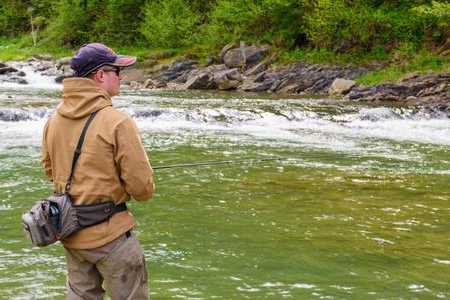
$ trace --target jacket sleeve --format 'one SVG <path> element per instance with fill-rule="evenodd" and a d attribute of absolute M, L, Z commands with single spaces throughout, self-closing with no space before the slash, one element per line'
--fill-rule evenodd
<path fill-rule="evenodd" d="M 50 119 L 46 122 L 46 123 L 44 127 L 43 134 L 41 151 L 42 157 L 42 162 L 44 170 L 46 175 L 50 180 L 51 181 L 53 181 L 52 173 L 53 175 L 51 161 L 49 151 L 48 153 L 47 140 L 47 136 Z"/>
<path fill-rule="evenodd" d="M 140 138 L 139 133 L 134 121 L 129 117 L 119 123 L 115 129 L 115 149 L 114 158 L 119 170 L 120 178 L 124 185 L 126 192 L 138 201 L 145 201 L 151 198 L 155 187 L 153 179 L 153 171 Z"/>

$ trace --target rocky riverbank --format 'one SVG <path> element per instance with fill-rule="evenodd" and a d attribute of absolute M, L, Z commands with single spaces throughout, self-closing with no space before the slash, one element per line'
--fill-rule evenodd
<path fill-rule="evenodd" d="M 431 73 L 424 75 L 412 74 L 395 83 L 387 83 L 374 86 L 360 86 L 353 80 L 369 71 L 362 67 L 321 65 L 299 62 L 284 66 L 277 66 L 271 65 L 275 58 L 267 48 L 250 45 L 241 45 L 229 44 L 224 47 L 217 58 L 212 58 L 205 66 L 200 66 L 197 61 L 190 59 L 179 59 L 169 64 L 162 64 L 145 62 L 136 68 L 124 72 L 123 83 L 135 89 L 157 89 L 180 90 L 198 89 L 221 90 L 236 90 L 246 92 L 264 92 L 284 94 L 329 96 L 350 101 L 369 101 L 373 102 L 386 101 L 398 102 L 406 104 L 424 106 L 434 111 L 444 112 L 450 116 L 450 73 Z M 0 82 L 13 82 L 21 84 L 27 84 L 20 67 L 26 65 L 39 72 L 43 75 L 54 76 L 57 82 L 61 82 L 64 77 L 71 76 L 68 58 L 55 61 L 50 56 L 38 56 L 13 66 L 0 62 Z"/>

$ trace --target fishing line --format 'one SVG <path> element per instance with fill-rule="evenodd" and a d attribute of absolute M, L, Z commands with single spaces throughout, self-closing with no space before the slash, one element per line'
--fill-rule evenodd
<path fill-rule="evenodd" d="M 323 160 L 327 158 L 330 159 L 335 159 L 328 154 L 321 154 L 317 155 L 305 155 L 301 157 L 276 157 L 256 158 L 252 158 L 229 160 L 210 160 L 167 165 L 162 165 L 151 167 L 155 170 L 160 170 L 177 168 L 196 167 L 203 167 L 212 165 L 229 164 L 252 164 L 271 161 L 302 161 L 310 159 Z M 358 159 L 373 159 L 375 156 L 365 156 L 354 154 L 344 154 L 341 158 L 346 158 L 351 160 Z M 382 157 L 378 157 L 378 159 L 384 159 L 393 162 L 393 160 L 398 161 L 404 161 L 404 159 L 396 158 L 397 159 Z"/>
<path fill-rule="evenodd" d="M 257 163 L 268 161 L 286 160 L 290 158 L 272 157 L 274 158 L 247 159 L 231 160 L 204 161 L 200 162 L 197 162 L 187 163 L 168 165 L 157 166 L 151 167 L 155 170 L 168 169 L 175 168 L 196 167 L 213 165 L 224 164 L 233 164 L 244 163 L 248 164 Z"/>

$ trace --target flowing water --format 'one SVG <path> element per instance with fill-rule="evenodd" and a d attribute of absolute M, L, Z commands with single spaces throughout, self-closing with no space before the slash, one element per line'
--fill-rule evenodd
<path fill-rule="evenodd" d="M 155 170 L 157 191 L 152 202 L 130 204 L 138 224 L 136 231 L 145 251 L 150 277 L 152 299 L 450 299 L 450 119 L 431 117 L 417 109 L 390 106 L 343 103 L 327 99 L 278 99 L 271 97 L 213 93 L 126 91 L 113 101 L 115 106 L 131 114 L 137 122 L 153 166 L 221 160 L 250 160 L 241 163 Z M 65 299 L 65 263 L 61 244 L 41 249 L 31 247 L 22 234 L 19 216 L 36 201 L 52 191 L 40 165 L 40 142 L 43 125 L 59 101 L 60 88 L 49 79 L 30 74 L 31 86 L 0 85 L 0 299 Z M 257 161 L 253 159 L 281 157 L 278 161 Z"/>

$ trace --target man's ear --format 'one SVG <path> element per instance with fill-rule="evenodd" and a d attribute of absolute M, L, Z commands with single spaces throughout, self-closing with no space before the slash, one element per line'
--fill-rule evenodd
<path fill-rule="evenodd" d="M 94 75 L 93 79 L 97 82 L 102 83 L 104 82 L 104 74 L 105 74 L 103 70 L 98 70 Z"/>

